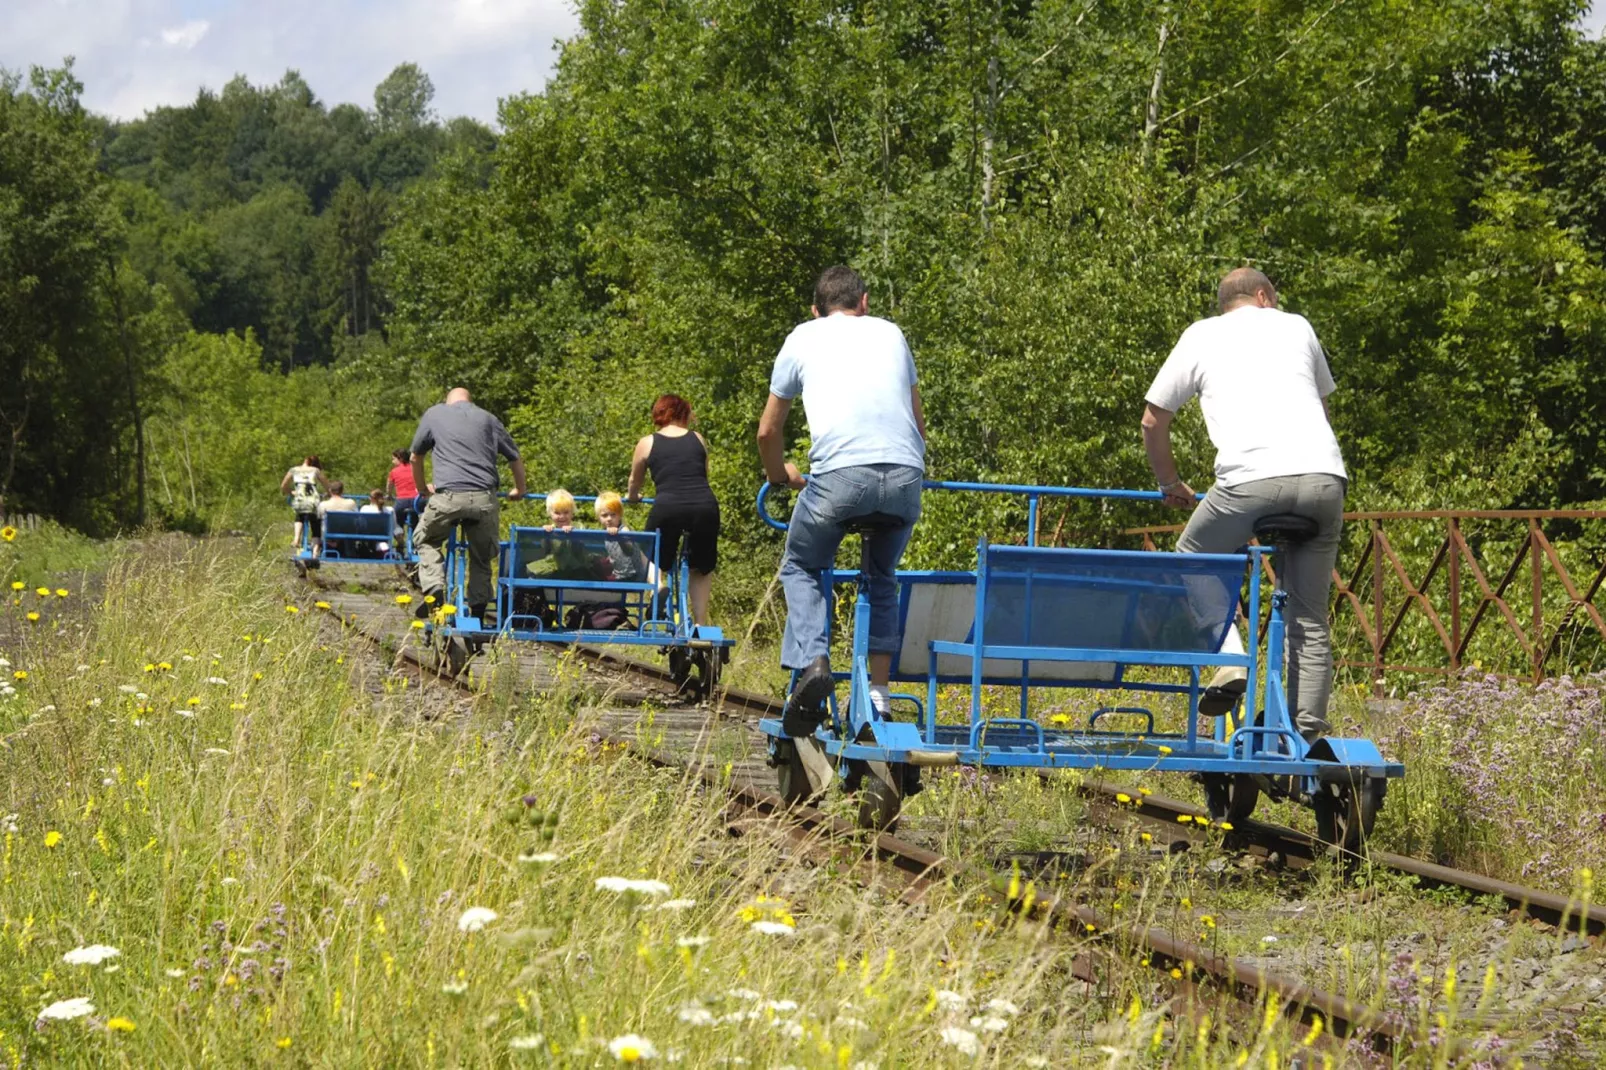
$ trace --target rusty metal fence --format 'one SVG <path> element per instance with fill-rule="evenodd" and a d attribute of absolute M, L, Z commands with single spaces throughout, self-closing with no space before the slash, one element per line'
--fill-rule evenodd
<path fill-rule="evenodd" d="M 1537 681 L 1549 676 L 1606 668 L 1606 618 L 1595 601 L 1606 581 L 1606 510 L 1434 510 L 1347 512 L 1345 540 L 1334 576 L 1332 623 L 1336 666 L 1365 678 L 1380 695 L 1388 674 L 1452 675 L 1470 669 Z M 1119 541 L 1152 550 L 1170 546 L 1182 527 L 1174 525 L 1122 529 Z M 1052 542 L 1066 542 L 1064 530 L 1056 529 Z"/>

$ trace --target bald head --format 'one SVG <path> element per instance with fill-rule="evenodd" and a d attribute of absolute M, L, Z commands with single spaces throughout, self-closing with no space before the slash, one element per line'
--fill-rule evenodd
<path fill-rule="evenodd" d="M 467 402 L 471 400 L 470 392 L 467 388 L 459 387 L 450 389 L 445 398 L 445 403 L 449 405 L 462 402 Z"/>
<path fill-rule="evenodd" d="M 1223 314 L 1241 306 L 1252 304 L 1261 307 L 1275 308 L 1277 304 L 1277 294 L 1275 288 L 1266 275 L 1254 268 L 1242 267 L 1229 272 L 1223 279 L 1218 288 L 1218 311 Z"/>

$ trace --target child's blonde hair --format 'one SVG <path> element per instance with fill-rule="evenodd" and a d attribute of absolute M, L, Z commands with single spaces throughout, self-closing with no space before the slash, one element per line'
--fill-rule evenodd
<path fill-rule="evenodd" d="M 573 512 L 575 505 L 574 496 L 566 490 L 559 488 L 548 492 L 546 496 L 546 508 L 550 517 L 558 508 L 566 508 Z"/>
<path fill-rule="evenodd" d="M 594 505 L 594 511 L 599 520 L 605 511 L 622 514 L 623 499 L 617 491 L 601 491 L 597 496 Z"/>

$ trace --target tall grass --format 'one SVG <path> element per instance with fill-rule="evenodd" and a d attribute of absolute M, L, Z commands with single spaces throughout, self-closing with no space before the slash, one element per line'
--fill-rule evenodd
<path fill-rule="evenodd" d="M 917 905 L 851 879 L 844 863 L 807 859 L 777 827 L 729 828 L 715 793 L 594 740 L 573 694 L 524 695 L 505 675 L 469 701 L 398 675 L 277 579 L 280 564 L 244 545 L 164 540 L 113 560 L 103 602 L 85 631 L 17 620 L 3 653 L 16 694 L 0 700 L 5 828 L 0 874 L 0 1057 L 17 1064 L 447 1066 L 540 1062 L 583 1066 L 646 1058 L 698 1066 L 1153 1065 L 1282 1065 L 1318 1037 L 1274 1013 L 1234 1025 L 1204 996 L 1194 1016 L 1165 1014 L 1155 973 L 1136 964 L 1103 967 L 1096 985 L 1070 977 L 1083 943 L 985 905 L 974 887 L 933 887 Z M 75 1020 L 40 1017 L 46 1009 L 80 997 L 94 1008 Z M 97 964 L 72 964 L 74 950 L 99 945 L 118 952 Z"/>

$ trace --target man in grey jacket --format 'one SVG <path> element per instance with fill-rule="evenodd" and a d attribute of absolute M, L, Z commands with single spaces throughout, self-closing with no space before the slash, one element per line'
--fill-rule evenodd
<path fill-rule="evenodd" d="M 526 476 L 521 456 L 501 421 L 473 403 L 466 387 L 449 390 L 444 403 L 433 406 L 423 414 L 411 445 L 411 463 L 416 486 L 431 493 L 413 534 L 419 560 L 419 581 L 425 597 L 415 610 L 420 618 L 447 600 L 443 548 L 455 527 L 461 527 L 468 548 L 467 599 L 471 615 L 482 619 L 492 595 L 491 560 L 496 550 L 499 531 L 497 456 L 507 458 L 515 484 L 507 499 L 519 500 L 527 493 Z M 433 483 L 425 483 L 424 456 L 433 453 Z"/>

